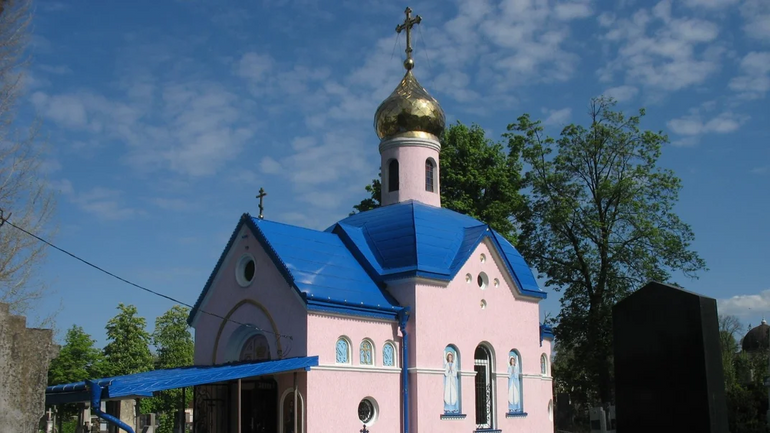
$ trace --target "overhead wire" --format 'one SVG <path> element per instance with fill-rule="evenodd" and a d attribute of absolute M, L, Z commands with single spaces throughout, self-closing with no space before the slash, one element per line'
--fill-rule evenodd
<path fill-rule="evenodd" d="M 56 245 L 49 241 L 14 224 L 10 219 L 10 212 L 7 217 L 4 217 L 4 211 L 0 208 L 0 227 L 6 224 L 24 233 L 70 257 L 88 266 L 114 278 L 122 282 L 151 294 L 190 308 L 194 310 L 194 306 L 163 293 L 145 287 L 113 273 Z M 245 323 L 210 312 L 199 308 L 198 312 L 238 325 L 253 328 L 260 332 L 271 334 L 277 337 L 293 340 L 291 335 L 282 334 L 260 328 L 256 325 Z"/>

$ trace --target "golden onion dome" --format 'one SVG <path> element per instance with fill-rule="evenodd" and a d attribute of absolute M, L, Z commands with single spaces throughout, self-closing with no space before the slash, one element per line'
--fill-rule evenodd
<path fill-rule="evenodd" d="M 387 99 L 381 103 L 375 114 L 374 124 L 378 137 L 383 140 L 399 136 L 418 136 L 429 134 L 438 139 L 445 128 L 445 115 L 437 100 L 430 95 L 419 83 L 410 70 L 413 64 L 406 65 L 411 59 L 404 63 L 408 70 L 400 83 Z"/>

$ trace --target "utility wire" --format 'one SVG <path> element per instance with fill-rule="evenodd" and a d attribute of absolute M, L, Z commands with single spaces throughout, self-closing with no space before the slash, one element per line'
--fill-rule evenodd
<path fill-rule="evenodd" d="M 6 224 L 63 253 L 95 269 L 127 284 L 152 294 L 193 309 L 192 305 L 172 297 L 145 287 L 128 280 L 102 268 L 64 249 L 59 247 L 48 241 L 20 227 L 9 221 L 11 214 L 9 213 L 7 217 L 4 217 L 4 211 L 0 208 L 0 227 Z M 209 312 L 199 308 L 198 312 L 202 313 L 236 324 L 253 328 L 261 332 L 272 334 L 276 336 L 293 340 L 293 336 L 280 334 L 259 328 L 256 325 L 243 323 L 229 318 L 226 318 L 218 314 Z"/>

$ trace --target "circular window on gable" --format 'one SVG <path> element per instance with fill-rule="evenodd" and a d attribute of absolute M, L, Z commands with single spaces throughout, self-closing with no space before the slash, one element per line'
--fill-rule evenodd
<path fill-rule="evenodd" d="M 367 426 L 371 426 L 376 420 L 378 415 L 378 406 L 375 400 L 369 397 L 368 397 L 361 400 L 358 407 L 358 415 L 359 419 L 363 424 Z"/>
<path fill-rule="evenodd" d="M 489 282 L 488 275 L 483 272 L 482 272 L 478 275 L 477 279 L 477 283 L 479 287 L 483 290 L 488 286 Z"/>
<path fill-rule="evenodd" d="M 238 283 L 241 287 L 247 287 L 252 283 L 255 276 L 256 268 L 256 263 L 254 258 L 249 254 L 244 254 L 239 260 L 236 269 L 236 279 Z"/>

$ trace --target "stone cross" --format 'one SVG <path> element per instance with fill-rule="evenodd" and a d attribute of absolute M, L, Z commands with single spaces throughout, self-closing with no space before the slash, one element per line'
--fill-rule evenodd
<path fill-rule="evenodd" d="M 259 219 L 263 219 L 264 218 L 263 213 L 264 208 L 263 207 L 263 199 L 267 194 L 262 187 L 261 189 L 260 187 L 259 194 L 255 197 L 259 199 L 259 213 L 258 217 Z"/>
<path fill-rule="evenodd" d="M 403 24 L 399 24 L 396 28 L 396 32 L 400 34 L 402 30 L 406 30 L 406 52 L 407 58 L 404 63 L 404 65 L 407 70 L 411 70 L 414 66 L 414 61 L 412 57 L 411 36 L 411 30 L 413 26 L 421 22 L 421 16 L 417 15 L 416 17 L 412 18 L 411 14 L 412 12 L 411 8 L 407 7 L 405 11 L 406 18 Z"/>

